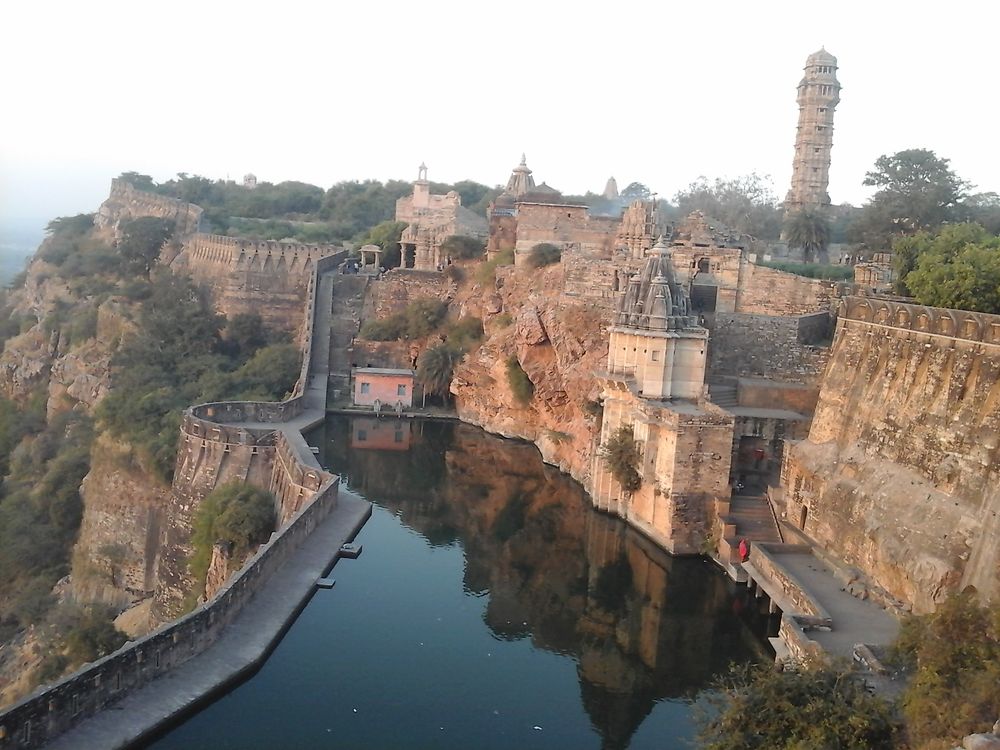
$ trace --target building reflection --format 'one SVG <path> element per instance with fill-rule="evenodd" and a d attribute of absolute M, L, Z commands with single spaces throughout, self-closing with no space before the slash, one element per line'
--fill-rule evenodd
<path fill-rule="evenodd" d="M 370 424 L 379 420 L 328 420 L 323 459 L 331 469 L 347 473 L 350 486 L 398 515 L 402 522 L 436 545 L 461 543 L 465 551 L 464 586 L 469 593 L 488 594 L 485 623 L 499 639 L 530 638 L 534 646 L 573 657 L 578 665 L 582 701 L 606 748 L 623 748 L 658 700 L 691 698 L 732 662 L 769 658 L 766 645 L 767 618 L 707 560 L 671 557 L 617 519 L 594 511 L 579 484 L 542 462 L 535 446 L 494 437 L 468 425 L 408 421 L 408 451 L 400 451 L 391 428 Z"/>

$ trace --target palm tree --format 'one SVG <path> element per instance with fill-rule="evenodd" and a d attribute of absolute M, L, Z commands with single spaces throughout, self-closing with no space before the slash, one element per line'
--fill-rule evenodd
<path fill-rule="evenodd" d="M 417 363 L 416 377 L 423 387 L 425 404 L 427 394 L 440 395 L 447 401 L 454 368 L 463 355 L 461 351 L 442 343 L 428 349 L 421 353 Z"/>
<path fill-rule="evenodd" d="M 785 225 L 785 233 L 790 246 L 802 248 L 804 261 L 808 263 L 815 259 L 821 262 L 827 262 L 827 247 L 830 237 L 830 224 L 825 212 L 817 208 L 801 208 L 788 216 Z"/>

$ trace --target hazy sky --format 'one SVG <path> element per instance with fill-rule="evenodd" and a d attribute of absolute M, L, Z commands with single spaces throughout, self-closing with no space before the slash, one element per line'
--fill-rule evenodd
<path fill-rule="evenodd" d="M 164 180 L 178 172 L 237 178 L 250 171 L 267 181 L 298 179 L 326 187 L 340 179 L 413 178 L 424 160 L 433 180 L 503 183 L 524 151 L 536 177 L 570 194 L 601 190 L 611 174 L 621 187 L 637 179 L 668 198 L 696 178 L 758 173 L 772 176 L 776 193 L 783 198 L 790 175 L 797 110 L 795 92 L 806 56 L 823 46 L 838 57 L 843 100 L 837 110 L 830 192 L 833 202 L 862 202 L 869 192 L 860 183 L 878 155 L 913 147 L 926 147 L 951 160 L 955 172 L 986 190 L 1000 190 L 1000 100 L 998 94 L 1000 6 L 993 2 L 708 2 L 491 2 L 292 2 L 134 2 L 12 0 L 0 4 L 0 68 L 3 80 L 0 125 L 0 218 L 42 217 L 94 210 L 106 195 L 111 177 L 130 169 Z"/>

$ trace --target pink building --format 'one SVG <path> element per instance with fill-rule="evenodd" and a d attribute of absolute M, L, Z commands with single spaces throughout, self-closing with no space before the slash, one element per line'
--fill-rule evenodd
<path fill-rule="evenodd" d="M 366 367 L 353 369 L 354 385 L 353 405 L 373 406 L 377 400 L 385 413 L 392 413 L 399 401 L 405 409 L 412 406 L 415 371 L 408 369 L 398 369 Z"/>

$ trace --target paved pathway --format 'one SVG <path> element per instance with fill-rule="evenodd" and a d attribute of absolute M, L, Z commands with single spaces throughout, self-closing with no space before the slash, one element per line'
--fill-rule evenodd
<path fill-rule="evenodd" d="M 341 546 L 352 539 L 371 514 L 371 504 L 342 487 L 336 509 L 304 540 L 299 548 L 262 586 L 215 643 L 203 652 L 61 735 L 46 747 L 61 750 L 107 750 L 123 747 L 148 735 L 158 727 L 191 711 L 219 690 L 258 669 L 316 589 L 315 581 L 327 572 Z M 324 596 L 337 595 L 333 592 L 322 592 Z"/>
<path fill-rule="evenodd" d="M 875 646 L 886 646 L 894 641 L 899 629 L 899 622 L 895 617 L 871 600 L 862 600 L 842 590 L 844 584 L 834 574 L 830 567 L 811 553 L 772 553 L 772 557 L 827 611 L 834 623 L 831 631 L 813 630 L 807 634 L 830 653 L 837 656 L 852 657 L 854 645 L 862 643 Z"/>

